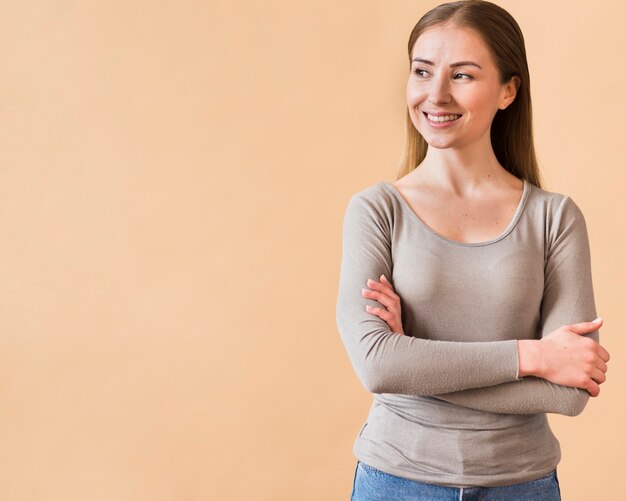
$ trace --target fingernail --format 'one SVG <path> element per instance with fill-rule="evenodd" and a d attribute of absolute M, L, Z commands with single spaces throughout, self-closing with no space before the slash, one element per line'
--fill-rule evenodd
<path fill-rule="evenodd" d="M 592 321 L 592 322 L 597 323 L 598 323 L 602 322 L 602 318 L 600 317 L 597 318 L 593 320 Z"/>
<path fill-rule="evenodd" d="M 387 279 L 384 274 L 382 275 L 381 276 L 381 280 L 387 281 Z"/>

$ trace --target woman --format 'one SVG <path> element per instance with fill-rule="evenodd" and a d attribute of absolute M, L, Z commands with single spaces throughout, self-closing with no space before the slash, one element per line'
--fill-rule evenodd
<path fill-rule="evenodd" d="M 529 78 L 523 36 L 516 22 L 505 10 L 487 1 L 472 0 L 443 4 L 428 12 L 415 26 L 409 40 L 410 75 L 407 86 L 407 142 L 403 169 L 398 180 L 371 185 L 351 197 L 344 216 L 342 260 L 337 303 L 337 325 L 355 372 L 366 389 L 374 394 L 373 404 L 353 446 L 357 461 L 351 500 L 557 500 L 561 498 L 556 469 L 561 457 L 560 444 L 550 429 L 546 413 L 577 416 L 606 379 L 609 354 L 598 342 L 602 319 L 597 318 L 592 283 L 589 243 L 584 215 L 571 197 L 542 189 L 533 145 Z"/>

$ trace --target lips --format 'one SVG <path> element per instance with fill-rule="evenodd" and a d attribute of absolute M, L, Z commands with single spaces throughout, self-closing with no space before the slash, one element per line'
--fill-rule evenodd
<path fill-rule="evenodd" d="M 457 120 L 463 116 L 459 113 L 430 113 L 424 112 L 424 116 L 432 122 L 437 123 L 452 122 L 455 120 Z"/>
<path fill-rule="evenodd" d="M 423 112 L 424 115 L 429 122 L 433 124 L 445 124 L 453 122 L 457 120 L 462 117 L 462 114 L 450 113 L 440 113 L 434 114 Z"/>
<path fill-rule="evenodd" d="M 461 113 L 453 112 L 423 112 L 424 114 L 428 114 L 433 116 L 437 116 L 456 115 L 462 115 Z"/>

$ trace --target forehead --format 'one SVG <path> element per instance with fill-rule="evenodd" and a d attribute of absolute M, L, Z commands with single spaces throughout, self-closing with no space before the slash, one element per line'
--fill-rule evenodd
<path fill-rule="evenodd" d="M 479 34 L 471 29 L 448 24 L 446 25 L 436 25 L 426 29 L 417 39 L 412 50 L 412 57 L 418 56 L 438 63 L 440 59 L 473 60 L 481 64 L 491 62 L 491 55 L 489 49 Z"/>

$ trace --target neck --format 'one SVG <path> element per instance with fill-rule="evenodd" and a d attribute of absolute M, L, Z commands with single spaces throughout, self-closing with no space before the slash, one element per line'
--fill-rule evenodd
<path fill-rule="evenodd" d="M 439 149 L 429 146 L 426 156 L 416 170 L 422 179 L 426 179 L 431 183 L 458 194 L 469 192 L 487 185 L 504 184 L 510 185 L 514 176 L 503 167 L 498 161 L 490 143 L 486 145 L 475 144 L 462 147 Z"/>

